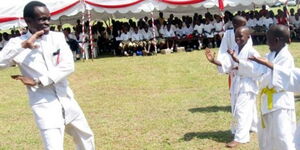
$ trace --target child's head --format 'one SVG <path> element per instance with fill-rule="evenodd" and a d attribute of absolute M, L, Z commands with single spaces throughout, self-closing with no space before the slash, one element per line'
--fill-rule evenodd
<path fill-rule="evenodd" d="M 245 26 L 247 22 L 247 20 L 243 17 L 238 15 L 234 17 L 232 21 L 234 29 L 236 29 L 242 26 Z"/>
<path fill-rule="evenodd" d="M 245 45 L 250 37 L 250 29 L 248 27 L 244 26 L 237 28 L 235 32 L 235 40 L 240 49 Z"/>
<path fill-rule="evenodd" d="M 271 26 L 267 33 L 267 43 L 269 47 L 270 51 L 279 51 L 286 45 L 284 44 L 289 44 L 291 42 L 290 35 L 290 31 L 288 27 L 284 25 L 274 25 L 272 26 Z"/>

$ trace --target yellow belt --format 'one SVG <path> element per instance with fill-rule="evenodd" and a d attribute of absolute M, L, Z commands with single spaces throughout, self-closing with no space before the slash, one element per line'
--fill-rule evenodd
<path fill-rule="evenodd" d="M 261 99 L 263 94 L 267 95 L 267 106 L 268 110 L 271 110 L 273 107 L 273 94 L 277 92 L 276 91 L 274 88 L 269 89 L 271 88 L 263 88 L 260 93 L 259 98 L 260 98 L 260 102 L 261 104 Z M 265 128 L 265 124 L 263 119 L 262 112 L 261 113 L 261 117 L 262 127 Z"/>

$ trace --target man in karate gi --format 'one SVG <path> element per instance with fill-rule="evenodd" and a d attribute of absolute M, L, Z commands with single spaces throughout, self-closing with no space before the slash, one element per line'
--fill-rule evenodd
<path fill-rule="evenodd" d="M 230 58 L 230 62 L 221 62 L 215 59 L 215 54 L 211 50 L 207 49 L 206 52 L 206 56 L 209 61 L 214 64 L 217 65 L 220 72 L 227 73 L 232 73 L 232 86 L 230 90 L 231 98 L 232 113 L 233 117 L 232 132 L 234 134 L 234 138 L 232 142 L 226 144 L 227 147 L 232 148 L 236 146 L 241 143 L 246 143 L 250 141 L 250 133 L 251 127 L 256 126 L 257 122 L 256 105 L 256 96 L 258 93 L 258 86 L 255 78 L 251 77 L 252 76 L 247 77 L 240 74 L 240 68 L 238 68 L 238 63 L 240 59 L 246 61 L 251 56 L 259 56 L 259 53 L 254 49 L 251 41 L 250 40 L 250 31 L 248 27 L 243 26 L 236 29 L 235 34 L 235 40 L 237 44 L 233 50 L 228 50 L 228 53 L 237 55 L 234 60 Z"/>
<path fill-rule="evenodd" d="M 274 69 L 272 74 L 272 70 L 263 65 L 260 65 L 256 63 L 247 62 L 240 62 L 239 65 L 241 72 L 245 69 L 245 75 L 257 75 L 260 79 L 261 95 L 260 93 L 261 101 L 261 123 L 259 123 L 259 145 L 261 150 L 296 150 L 295 146 L 294 137 L 296 126 L 296 118 L 295 110 L 294 93 L 286 91 L 291 89 L 290 88 L 288 83 L 292 80 L 282 80 L 280 76 L 280 70 Z M 277 68 L 294 69 L 294 60 L 290 52 L 289 52 L 287 44 L 290 43 L 290 32 L 288 27 L 284 25 L 272 25 L 267 33 L 267 44 L 269 45 L 270 53 L 268 53 L 266 57 L 268 61 L 277 66 L 273 68 Z M 259 63 L 263 64 L 260 58 L 256 57 L 251 57 L 249 58 Z M 285 76 L 284 79 L 290 79 Z"/>
<path fill-rule="evenodd" d="M 32 1 L 27 4 L 24 9 L 24 19 L 28 26 L 29 32 L 26 34 L 16 38 L 12 38 L 0 53 L 0 68 L 3 69 L 17 64 L 19 67 L 22 75 L 12 75 L 12 78 L 20 81 L 26 86 L 29 97 L 29 103 L 32 109 L 37 126 L 40 131 L 44 145 L 45 150 L 63 150 L 64 130 L 73 137 L 78 150 L 95 150 L 94 140 L 94 136 L 80 107 L 75 100 L 72 92 L 68 85 L 67 77 L 74 71 L 74 61 L 72 57 L 72 52 L 67 44 L 63 33 L 49 31 L 50 13 L 45 4 L 37 1 Z"/>

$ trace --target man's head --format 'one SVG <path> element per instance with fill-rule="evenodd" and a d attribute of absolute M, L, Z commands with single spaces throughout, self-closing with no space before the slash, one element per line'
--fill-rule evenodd
<path fill-rule="evenodd" d="M 48 34 L 50 27 L 49 22 L 50 24 L 50 13 L 48 9 L 45 4 L 42 3 L 37 1 L 31 1 L 24 7 L 23 16 L 25 21 L 28 26 L 29 30 L 32 34 L 43 29 L 45 34 Z"/>
<path fill-rule="evenodd" d="M 237 15 L 239 16 L 235 16 L 232 21 L 234 29 L 236 29 L 242 26 L 245 26 L 247 22 L 247 21 L 244 17 Z"/>
<path fill-rule="evenodd" d="M 290 37 L 290 31 L 288 27 L 284 25 L 275 25 L 271 26 L 267 33 L 267 43 L 271 51 L 279 51 L 286 45 L 284 44 L 289 44 L 291 40 Z"/>
<path fill-rule="evenodd" d="M 237 44 L 240 48 L 244 46 L 247 42 L 250 37 L 250 29 L 248 27 L 244 26 L 237 28 L 235 32 L 235 40 Z"/>

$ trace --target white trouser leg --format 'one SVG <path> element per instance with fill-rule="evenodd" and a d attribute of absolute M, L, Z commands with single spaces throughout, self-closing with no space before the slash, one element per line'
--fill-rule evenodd
<path fill-rule="evenodd" d="M 259 145 L 261 150 L 295 150 L 294 136 L 296 127 L 295 116 L 295 110 L 280 109 L 273 112 L 268 113 L 264 115 L 263 116 L 265 127 L 266 128 L 262 128 L 262 124 L 260 122 L 259 125 Z"/>
<path fill-rule="evenodd" d="M 41 135 L 43 140 L 44 145 L 44 149 L 47 150 L 63 150 L 64 136 L 64 127 L 60 128 L 46 129 L 44 129 L 40 130 Z"/>
<path fill-rule="evenodd" d="M 253 118 L 252 123 L 250 129 L 250 131 L 255 132 L 257 133 L 258 131 L 258 117 L 256 104 L 255 102 L 255 106 L 253 108 Z"/>
<path fill-rule="evenodd" d="M 77 150 L 95 150 L 94 136 L 92 131 L 89 126 L 87 121 L 83 114 L 78 117 L 73 121 L 66 125 L 66 132 L 72 136 L 74 141 L 76 144 Z"/>
<path fill-rule="evenodd" d="M 234 141 L 240 142 L 241 143 L 245 143 L 250 141 L 250 136 L 249 134 L 250 128 L 254 119 L 252 118 L 258 117 L 254 115 L 253 111 L 255 110 L 254 107 L 256 107 L 255 98 L 255 94 L 249 93 L 242 93 L 237 96 L 234 113 L 234 118 L 236 121 L 236 129 L 234 137 Z"/>

